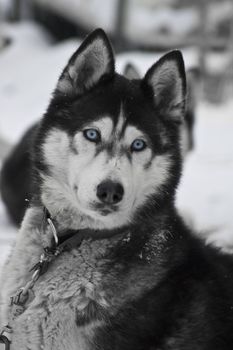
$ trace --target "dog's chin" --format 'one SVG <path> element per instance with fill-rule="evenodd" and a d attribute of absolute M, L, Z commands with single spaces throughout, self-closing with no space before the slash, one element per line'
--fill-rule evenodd
<path fill-rule="evenodd" d="M 84 215 L 87 215 L 93 221 L 93 225 L 97 229 L 114 229 L 129 225 L 129 216 L 128 216 L 119 209 L 121 208 L 114 207 L 116 208 L 105 206 L 99 206 L 91 205 L 89 206 L 80 208 Z"/>

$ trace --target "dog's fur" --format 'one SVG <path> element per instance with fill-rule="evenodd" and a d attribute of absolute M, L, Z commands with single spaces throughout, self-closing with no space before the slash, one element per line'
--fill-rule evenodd
<path fill-rule="evenodd" d="M 2 199 L 7 209 L 7 211 L 12 221 L 17 225 L 21 223 L 33 193 L 32 164 L 30 148 L 33 142 L 33 139 L 39 126 L 39 123 L 35 123 L 32 127 L 31 126 L 7 156 L 3 164 L 0 175 L 0 187 Z M 186 107 L 182 132 L 181 137 L 182 153 L 184 157 L 194 148 L 194 128 L 196 108 L 196 92 L 198 85 L 198 68 L 192 68 L 187 71 L 187 92 Z M 140 76 L 136 68 L 130 63 L 126 64 L 123 74 L 129 79 L 140 79 Z"/>
<path fill-rule="evenodd" d="M 200 73 L 198 67 L 192 67 L 186 71 L 187 88 L 186 101 L 186 109 L 184 117 L 183 130 L 181 136 L 181 147 L 184 158 L 194 147 L 194 134 L 195 114 L 197 102 L 198 89 L 200 78 Z M 131 63 L 127 63 L 124 70 L 124 75 L 129 79 L 141 79 L 140 75 L 136 67 Z"/>
<path fill-rule="evenodd" d="M 129 80 L 115 73 L 113 53 L 108 39 L 102 30 L 97 30 L 89 36 L 71 58 L 61 76 L 47 111 L 38 129 L 32 153 L 34 162 L 35 196 L 26 214 L 13 251 L 4 269 L 1 287 L 1 316 L 3 325 L 9 318 L 9 297 L 28 281 L 31 275 L 30 268 L 38 261 L 50 231 L 42 229 L 43 205 L 51 213 L 59 234 L 83 228 L 95 230 L 108 230 L 109 237 L 84 240 L 81 245 L 63 253 L 52 262 L 47 271 L 37 281 L 24 311 L 13 323 L 13 336 L 11 349 L 50 350 L 95 350 L 230 350 L 233 342 L 233 263 L 232 258 L 208 247 L 192 235 L 176 212 L 174 205 L 175 191 L 179 181 L 182 162 L 180 143 L 185 107 L 185 72 L 181 54 L 177 50 L 167 54 L 151 67 L 142 80 Z M 121 197 L 116 197 L 118 203 L 102 202 L 98 196 L 98 187 L 106 181 L 122 186 Z M 101 136 L 94 142 L 87 138 L 87 129 L 97 130 Z M 134 139 L 146 142 L 142 151 L 135 151 Z M 122 231 L 113 235 L 115 228 Z"/>

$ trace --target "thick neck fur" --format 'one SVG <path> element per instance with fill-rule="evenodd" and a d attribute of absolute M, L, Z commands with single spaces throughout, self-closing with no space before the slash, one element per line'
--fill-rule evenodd
<path fill-rule="evenodd" d="M 114 237 L 113 230 L 109 229 L 109 239 L 103 241 L 109 241 L 106 245 L 111 247 L 111 251 L 115 251 L 114 255 L 117 254 L 117 259 L 119 259 L 118 248 L 121 252 L 119 254 L 122 255 L 122 245 L 119 249 L 119 242 L 127 242 L 126 252 L 125 256 L 128 260 L 130 255 L 133 257 L 146 255 L 146 259 L 150 260 L 152 255 L 161 262 L 167 259 L 168 254 L 163 254 L 164 251 L 171 248 L 175 244 L 176 240 L 183 237 L 176 237 L 174 232 L 177 232 L 177 226 L 181 226 L 183 231 L 184 226 L 173 205 L 165 205 L 159 210 L 150 211 L 150 215 L 144 215 L 147 213 L 138 213 L 137 218 L 133 223 L 127 226 L 120 233 L 117 233 Z M 73 211 L 71 211 L 67 208 L 61 211 L 54 211 L 54 207 L 48 207 L 51 213 L 59 235 L 60 231 L 64 233 L 71 229 L 89 229 L 94 230 L 98 229 L 92 219 L 87 217 L 82 216 Z M 41 213 L 43 207 L 40 203 Z"/>

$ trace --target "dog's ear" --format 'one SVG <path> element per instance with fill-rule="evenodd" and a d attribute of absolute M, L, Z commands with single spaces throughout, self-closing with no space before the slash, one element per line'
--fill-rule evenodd
<path fill-rule="evenodd" d="M 123 74 L 125 77 L 131 80 L 132 79 L 140 79 L 140 75 L 136 68 L 133 64 L 129 63 L 127 63 L 124 69 Z"/>
<path fill-rule="evenodd" d="M 95 86 L 100 82 L 111 79 L 114 74 L 115 68 L 113 50 L 106 34 L 102 29 L 97 29 L 90 34 L 84 41 L 78 49 L 72 56 L 62 73 L 58 82 L 57 89 L 60 92 L 66 94 L 72 94 L 81 95 Z"/>
<path fill-rule="evenodd" d="M 172 117 L 174 121 L 182 121 L 184 114 L 185 107 L 186 87 L 186 80 L 184 64 L 183 58 L 181 52 L 177 50 L 169 52 L 165 55 L 148 70 L 142 82 L 144 88 L 149 92 L 150 96 L 153 100 L 155 106 L 164 117 L 172 119 Z"/>

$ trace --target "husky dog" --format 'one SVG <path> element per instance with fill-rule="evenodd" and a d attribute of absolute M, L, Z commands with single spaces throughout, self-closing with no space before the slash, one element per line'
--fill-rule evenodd
<path fill-rule="evenodd" d="M 10 257 L 3 271 L 1 286 L 1 325 L 9 323 L 12 330 L 11 350 L 65 350 L 114 350 L 230 350 L 233 343 L 233 261 L 231 256 L 223 255 L 213 248 L 207 247 L 191 233 L 177 213 L 174 204 L 175 191 L 179 182 L 182 165 L 180 140 L 185 109 L 186 84 L 183 59 L 180 51 L 172 51 L 164 56 L 150 68 L 142 80 L 129 80 L 115 72 L 113 50 L 103 30 L 98 29 L 89 36 L 72 56 L 60 77 L 51 101 L 35 136 L 32 152 L 35 184 L 35 195 L 27 211 Z M 13 312 L 19 296 L 18 289 L 27 297 L 22 303 L 20 313 Z M 36 274 L 31 281 L 31 269 L 35 264 Z M 14 295 L 13 302 L 9 305 L 9 298 Z M 49 250 L 48 261 L 43 257 Z"/>
<path fill-rule="evenodd" d="M 2 199 L 5 204 L 10 217 L 15 224 L 18 225 L 22 222 L 23 217 L 27 208 L 33 192 L 32 165 L 31 154 L 30 149 L 32 145 L 34 136 L 40 123 L 36 123 L 24 134 L 22 138 L 12 150 L 7 156 L 3 164 L 0 176 L 0 186 Z M 184 157 L 193 149 L 194 145 L 193 136 L 195 119 L 196 105 L 196 91 L 198 84 L 198 68 L 187 70 L 187 94 L 186 109 L 184 118 L 183 129 L 181 136 L 182 153 Z M 125 66 L 124 75 L 130 79 L 140 79 L 140 76 L 136 68 L 130 62 Z"/>

